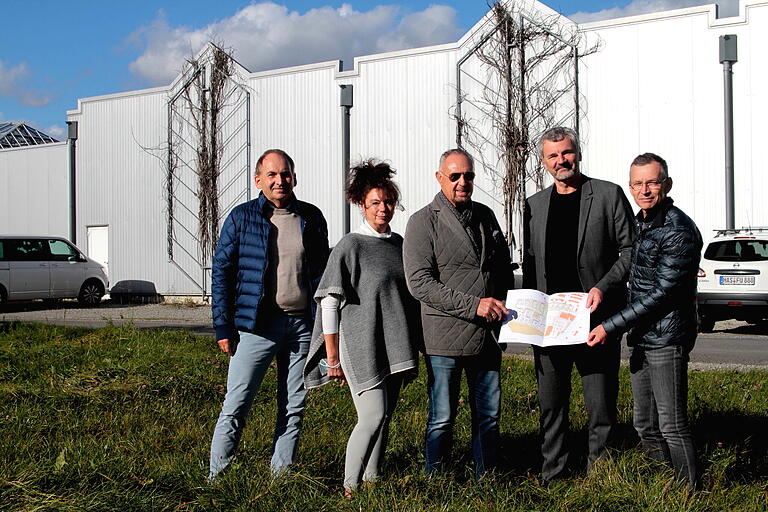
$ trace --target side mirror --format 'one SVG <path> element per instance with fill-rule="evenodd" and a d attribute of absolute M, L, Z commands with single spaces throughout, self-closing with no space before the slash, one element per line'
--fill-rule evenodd
<path fill-rule="evenodd" d="M 83 263 L 88 261 L 86 257 L 81 254 L 80 253 L 77 257 L 76 261 Z"/>

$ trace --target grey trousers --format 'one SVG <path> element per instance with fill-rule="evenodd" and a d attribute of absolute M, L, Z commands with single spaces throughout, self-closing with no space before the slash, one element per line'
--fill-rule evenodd
<path fill-rule="evenodd" d="M 345 466 L 344 487 L 351 490 L 356 489 L 361 480 L 371 482 L 379 479 L 381 464 L 386 447 L 391 416 L 396 407 L 403 378 L 397 374 L 389 376 L 378 386 L 359 394 L 351 393 L 358 417 L 358 421 L 351 434 L 347 444 Z"/>
<path fill-rule="evenodd" d="M 542 443 L 542 479 L 549 480 L 564 476 L 570 451 L 567 441 L 569 426 L 569 412 L 571 389 L 571 375 L 574 364 L 581 376 L 585 405 L 588 412 L 588 465 L 592 464 L 605 450 L 611 437 L 616 420 L 616 405 L 618 393 L 618 374 L 620 358 L 620 340 L 609 338 L 605 345 L 590 348 L 585 344 L 542 348 L 533 346 L 540 405 L 540 432 Z"/>
<path fill-rule="evenodd" d="M 688 390 L 687 369 L 689 357 L 689 350 L 680 346 L 669 346 L 650 350 L 639 347 L 633 347 L 630 358 L 630 368 L 634 402 L 634 425 L 649 456 L 669 464 L 673 467 L 678 478 L 686 480 L 691 487 L 696 487 L 699 482 L 699 475 L 695 448 L 687 414 L 687 398 Z"/>

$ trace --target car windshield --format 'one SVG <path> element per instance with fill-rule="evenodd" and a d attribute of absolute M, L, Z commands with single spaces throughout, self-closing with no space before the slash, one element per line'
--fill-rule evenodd
<path fill-rule="evenodd" d="M 762 240 L 751 239 L 749 240 L 733 240 L 710 243 L 705 252 L 704 257 L 705 259 L 717 261 L 736 261 L 740 262 L 759 261 L 764 261 L 768 260 L 768 241 Z"/>

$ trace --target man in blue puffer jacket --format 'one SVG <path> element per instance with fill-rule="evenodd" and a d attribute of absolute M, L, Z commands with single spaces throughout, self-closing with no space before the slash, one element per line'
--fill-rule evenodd
<path fill-rule="evenodd" d="M 272 359 L 277 361 L 277 416 L 272 448 L 271 470 L 274 476 L 283 473 L 294 460 L 303 416 L 306 392 L 303 385 L 303 370 L 309 346 L 314 316 L 313 294 L 322 275 L 329 255 L 327 225 L 320 210 L 311 204 L 297 200 L 293 194 L 296 178 L 293 159 L 282 150 L 270 149 L 257 160 L 254 180 L 261 193 L 258 198 L 235 207 L 224 222 L 214 257 L 212 271 L 212 311 L 217 343 L 220 349 L 231 356 L 227 380 L 227 393 L 215 429 L 211 447 L 209 480 L 213 480 L 230 463 L 236 452 L 248 412 Z"/>
<path fill-rule="evenodd" d="M 695 300 L 702 239 L 694 222 L 666 196 L 673 185 L 663 158 L 650 152 L 635 157 L 630 169 L 630 189 L 635 201 L 641 209 L 636 218 L 637 236 L 633 245 L 628 287 L 627 307 L 604 321 L 590 333 L 588 345 L 602 344 L 607 334 L 616 334 L 630 330 L 627 341 L 631 348 L 630 368 L 634 401 L 634 424 L 643 445 L 651 457 L 671 464 L 679 478 L 686 480 L 691 487 L 696 487 L 699 478 L 695 450 L 687 416 L 687 363 L 697 335 L 696 305 Z"/>

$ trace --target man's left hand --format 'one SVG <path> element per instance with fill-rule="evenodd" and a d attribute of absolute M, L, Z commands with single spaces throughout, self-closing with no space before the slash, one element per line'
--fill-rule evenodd
<path fill-rule="evenodd" d="M 602 325 L 597 325 L 589 334 L 587 342 L 587 345 L 591 347 L 605 343 L 607 336 L 606 332 Z"/>
<path fill-rule="evenodd" d="M 590 313 L 593 313 L 598 307 L 601 303 L 603 299 L 603 292 L 597 288 L 594 287 L 589 290 L 587 300 L 586 306 L 590 308 Z"/>

